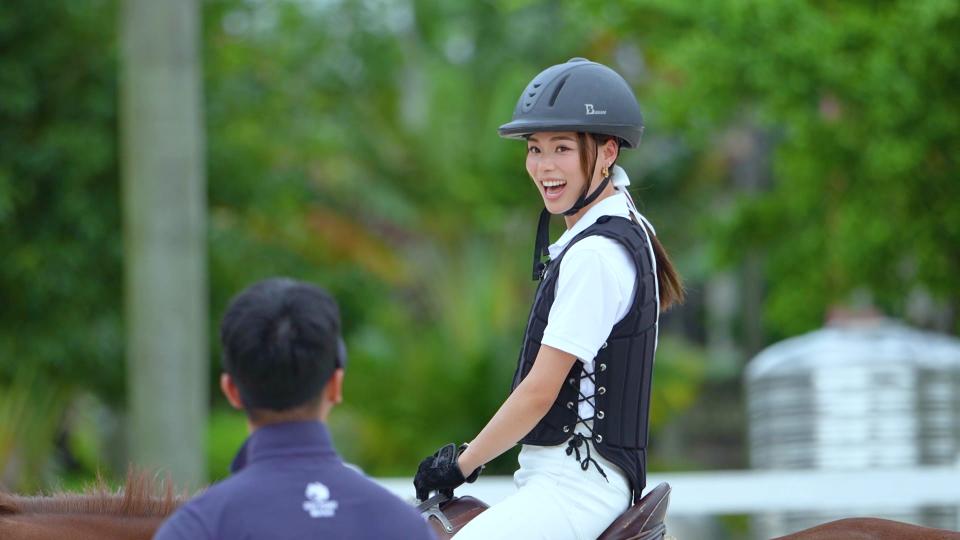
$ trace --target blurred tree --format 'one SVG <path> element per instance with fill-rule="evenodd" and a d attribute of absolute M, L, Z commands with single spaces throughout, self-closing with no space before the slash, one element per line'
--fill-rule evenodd
<path fill-rule="evenodd" d="M 344 406 L 331 419 L 343 452 L 374 474 L 410 474 L 418 458 L 443 441 L 473 437 L 506 395 L 534 285 L 527 279 L 534 220 L 541 203 L 523 170 L 524 145 L 496 137 L 496 127 L 509 118 L 520 89 L 543 67 L 579 55 L 615 64 L 642 90 L 647 81 L 641 56 L 611 29 L 561 3 L 544 0 L 327 2 L 211 0 L 203 2 L 203 55 L 208 151 L 211 324 L 217 323 L 229 297 L 254 280 L 278 273 L 315 281 L 330 289 L 341 302 L 351 355 Z M 0 242 L 7 263 L 0 266 L 0 360 L 6 370 L 17 361 L 34 362 L 121 403 L 123 374 L 119 286 L 121 245 L 116 156 L 116 2 L 9 2 L 0 7 L 0 45 L 16 54 L 0 57 L 0 75 L 13 81 L 1 85 Z M 696 174 L 693 149 L 652 131 L 642 150 L 622 156 L 644 205 L 686 273 L 708 274 L 700 254 L 678 249 L 702 232 L 685 220 L 704 200 L 686 179 Z M 655 426 L 690 404 L 701 377 L 699 350 L 669 344 L 658 360 Z M 491 469 L 502 472 L 516 467 L 508 457 Z"/>
<path fill-rule="evenodd" d="M 506 396 L 533 287 L 526 277 L 535 218 L 540 201 L 523 170 L 523 145 L 496 137 L 496 126 L 509 119 L 519 91 L 543 67 L 583 53 L 603 59 L 612 50 L 604 32 L 597 35 L 575 14 L 551 2 L 350 2 L 322 4 L 222 1 L 208 3 L 206 67 L 209 108 L 214 306 L 220 306 L 246 282 L 273 273 L 291 273 L 330 286 L 342 304 L 352 360 L 348 370 L 345 406 L 331 418 L 340 446 L 374 474 L 408 474 L 417 459 L 443 441 L 473 437 Z M 687 362 L 672 370 L 666 357 L 656 414 L 661 420 L 692 402 L 700 371 Z M 504 473 L 516 467 L 509 455 L 491 468 Z M 544 45 L 545 27 L 566 38 Z"/>
<path fill-rule="evenodd" d="M 42 487 L 45 481 L 50 479 L 48 460 L 53 450 L 59 422 L 64 409 L 70 398 L 70 392 L 64 383 L 43 380 L 32 367 L 18 367 L 10 382 L 0 383 L 0 452 L 0 485 L 5 489 L 33 491 Z"/>
<path fill-rule="evenodd" d="M 92 387 L 115 401 L 121 395 L 123 379 L 120 303 L 121 263 L 120 220 L 116 146 L 116 81 L 114 39 L 115 3 L 109 0 L 93 0 L 82 3 L 50 0 L 42 1 L 11 1 L 0 4 L 0 145 L 0 347 L 0 377 L 9 381 L 20 364 L 31 364 L 39 376 Z"/>
<path fill-rule="evenodd" d="M 510 111 L 522 82 L 498 85 L 497 61 L 516 62 L 502 47 L 502 14 L 498 5 L 394 4 L 381 10 L 356 2 L 322 6 L 220 2 L 208 4 L 207 82 L 212 99 L 209 114 L 213 224 L 212 265 L 215 305 L 224 306 L 227 297 L 251 279 L 278 272 L 312 279 L 332 289 L 342 304 L 352 356 L 342 423 L 334 419 L 340 445 L 375 473 L 408 474 L 413 463 L 440 440 L 472 437 L 506 394 L 529 293 L 521 263 L 527 260 L 536 199 L 522 176 L 522 147 L 497 139 L 494 129 Z M 510 77 L 528 77 L 532 67 Z M 449 419 L 436 417 L 441 407 Z"/>
<path fill-rule="evenodd" d="M 954 93 L 960 78 L 960 51 L 955 42 L 960 29 L 960 3 L 948 0 L 906 0 L 882 3 L 866 2 L 757 1 L 680 3 L 663 0 L 634 0 L 616 11 L 595 9 L 595 2 L 578 2 L 584 16 L 611 28 L 621 40 L 621 47 L 641 47 L 651 72 L 648 95 L 656 129 L 672 129 L 699 157 L 698 177 L 689 180 L 709 197 L 731 201 L 730 209 L 705 224 L 721 233 L 705 237 L 728 263 L 743 263 L 753 248 L 764 252 L 765 318 L 772 339 L 819 326 L 829 305 L 850 300 L 852 292 L 865 291 L 889 314 L 904 317 L 911 292 L 924 290 L 947 306 L 953 321 L 947 328 L 956 333 L 960 306 L 956 277 L 960 272 L 960 186 L 956 156 L 960 146 L 960 105 Z M 759 141 L 752 132 L 773 143 L 770 186 L 729 197 L 736 160 Z"/>

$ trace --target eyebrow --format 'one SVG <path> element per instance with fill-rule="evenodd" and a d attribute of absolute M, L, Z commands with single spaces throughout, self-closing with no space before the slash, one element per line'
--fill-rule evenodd
<path fill-rule="evenodd" d="M 565 135 L 556 135 L 552 137 L 551 136 L 550 141 L 563 140 L 567 140 L 571 142 L 576 142 L 572 137 Z M 528 139 L 528 141 L 539 142 L 539 141 L 536 137 L 531 135 Z"/>

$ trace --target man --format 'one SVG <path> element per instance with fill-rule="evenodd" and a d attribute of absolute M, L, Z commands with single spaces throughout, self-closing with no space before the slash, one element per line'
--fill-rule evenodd
<path fill-rule="evenodd" d="M 333 406 L 341 401 L 345 351 L 340 335 L 339 310 L 334 300 L 320 288 L 288 279 L 270 279 L 254 284 L 233 299 L 221 324 L 222 362 L 221 388 L 232 407 L 245 410 L 251 434 L 233 461 L 231 477 L 216 484 L 178 510 L 158 531 L 154 540 L 339 538 L 420 540 L 435 538 L 420 515 L 410 506 L 341 461 L 333 447 L 325 422 Z"/>

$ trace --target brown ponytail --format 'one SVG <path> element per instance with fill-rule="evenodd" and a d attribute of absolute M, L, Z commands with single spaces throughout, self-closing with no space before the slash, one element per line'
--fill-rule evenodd
<path fill-rule="evenodd" d="M 653 247 L 657 268 L 657 275 L 659 286 L 659 293 L 660 309 L 662 313 L 667 310 L 675 304 L 683 303 L 685 296 L 685 291 L 681 277 L 675 268 L 667 252 L 660 242 L 657 236 L 648 231 Z"/>
<path fill-rule="evenodd" d="M 642 223 L 638 223 L 645 229 L 651 241 L 656 262 L 660 311 L 665 312 L 675 304 L 684 303 L 685 293 L 682 278 L 676 270 L 666 250 L 652 230 Z M 639 220 L 631 213 L 630 217 L 635 223 Z"/>

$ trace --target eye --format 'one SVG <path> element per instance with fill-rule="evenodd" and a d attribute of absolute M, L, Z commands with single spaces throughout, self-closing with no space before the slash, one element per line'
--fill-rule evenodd
<path fill-rule="evenodd" d="M 533 154 L 538 154 L 540 153 L 540 149 L 538 147 L 534 146 L 530 146 L 529 148 L 528 146 L 528 153 Z"/>
<path fill-rule="evenodd" d="M 570 150 L 572 149 L 564 145 L 560 145 L 556 147 L 555 151 L 558 153 L 562 153 Z"/>

